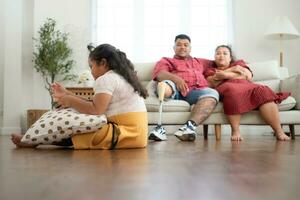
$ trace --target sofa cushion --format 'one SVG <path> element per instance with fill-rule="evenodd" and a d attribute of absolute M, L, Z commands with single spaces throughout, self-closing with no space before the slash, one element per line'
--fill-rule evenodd
<path fill-rule="evenodd" d="M 289 97 L 281 102 L 278 106 L 279 111 L 285 111 L 290 110 L 294 108 L 296 104 L 296 101 L 293 97 L 289 96 Z M 219 102 L 213 112 L 214 113 L 224 113 L 223 104 L 222 102 Z M 192 105 L 191 110 L 193 107 Z"/>
<path fill-rule="evenodd" d="M 289 77 L 283 80 L 282 79 L 281 86 L 281 91 L 286 91 L 291 92 L 291 94 L 296 100 L 297 101 L 296 106 L 295 108 L 299 110 L 300 110 L 300 78 L 300 74 Z"/>
<path fill-rule="evenodd" d="M 296 104 L 296 102 L 295 98 L 294 98 L 290 96 L 289 97 L 281 102 L 278 106 L 279 111 L 285 111 L 290 110 L 294 108 Z M 224 113 L 223 104 L 222 102 L 219 102 L 213 112 L 214 113 Z"/>
<path fill-rule="evenodd" d="M 213 109 L 213 113 L 224 113 L 223 104 L 222 102 L 218 102 L 218 103 L 214 110 Z"/>
<path fill-rule="evenodd" d="M 296 102 L 295 98 L 294 98 L 290 96 L 288 98 L 284 100 L 278 105 L 279 111 L 285 111 L 290 110 L 294 108 L 296 104 Z"/>
<path fill-rule="evenodd" d="M 270 60 L 270 61 L 259 62 L 251 63 L 248 64 L 253 73 L 253 76 L 252 81 L 270 80 L 275 79 L 280 79 L 280 73 L 279 68 L 278 61 L 274 60 Z"/>
<path fill-rule="evenodd" d="M 163 112 L 181 112 L 190 111 L 190 105 L 186 101 L 180 100 L 167 100 L 163 102 Z M 160 103 L 157 97 L 149 96 L 145 101 L 146 107 L 148 112 L 158 112 Z"/>

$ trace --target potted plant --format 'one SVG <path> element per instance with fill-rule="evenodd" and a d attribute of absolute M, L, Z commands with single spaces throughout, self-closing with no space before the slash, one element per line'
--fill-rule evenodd
<path fill-rule="evenodd" d="M 59 82 L 69 80 L 73 80 L 77 76 L 70 73 L 71 70 L 75 62 L 70 58 L 72 51 L 68 44 L 68 33 L 62 32 L 60 30 L 56 30 L 56 21 L 48 17 L 46 21 L 40 28 L 39 33 L 39 38 L 33 38 L 35 42 L 35 50 L 33 53 L 33 59 L 34 67 L 38 73 L 40 73 L 43 79 L 44 79 L 45 87 L 48 91 L 50 95 L 52 108 L 53 108 L 55 104 L 51 95 L 51 84 L 55 82 Z"/>

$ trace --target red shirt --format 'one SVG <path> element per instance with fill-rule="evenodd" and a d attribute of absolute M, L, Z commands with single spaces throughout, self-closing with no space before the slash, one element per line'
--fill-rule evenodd
<path fill-rule="evenodd" d="M 200 89 L 208 86 L 208 84 L 204 76 L 205 71 L 213 64 L 213 61 L 205 59 L 200 58 L 196 58 L 190 57 L 185 59 L 174 56 L 175 57 L 171 58 L 164 57 L 159 61 L 157 62 L 152 75 L 152 80 L 156 80 L 158 74 L 162 71 L 166 71 L 176 75 L 183 79 L 187 84 L 190 90 L 195 89 Z"/>

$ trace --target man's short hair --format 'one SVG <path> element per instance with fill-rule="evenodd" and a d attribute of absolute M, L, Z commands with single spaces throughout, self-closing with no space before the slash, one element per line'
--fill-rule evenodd
<path fill-rule="evenodd" d="M 191 41 L 191 40 L 189 36 L 185 34 L 180 34 L 175 37 L 175 41 L 174 42 L 178 41 L 176 40 L 179 39 L 187 39 L 190 43 Z"/>

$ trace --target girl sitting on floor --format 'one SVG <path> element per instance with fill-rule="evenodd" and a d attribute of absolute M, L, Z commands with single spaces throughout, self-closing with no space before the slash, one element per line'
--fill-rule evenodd
<path fill-rule="evenodd" d="M 148 95 L 146 90 L 139 81 L 132 63 L 127 58 L 125 53 L 117 49 L 113 46 L 109 44 L 102 44 L 95 48 L 89 45 L 88 48 L 90 50 L 89 59 L 89 65 L 93 76 L 95 80 L 94 92 L 95 94 L 91 102 L 75 96 L 58 83 L 52 84 L 53 97 L 62 108 L 66 108 L 70 107 L 75 109 L 81 113 L 96 115 L 105 114 L 109 122 L 96 132 L 74 135 L 68 141 L 64 141 L 62 145 L 73 145 L 74 149 L 102 149 L 141 148 L 147 145 L 148 122 L 146 108 L 143 99 Z M 34 147 L 37 145 L 30 145 L 21 142 L 22 135 L 18 134 L 12 134 L 12 142 L 18 147 Z"/>

